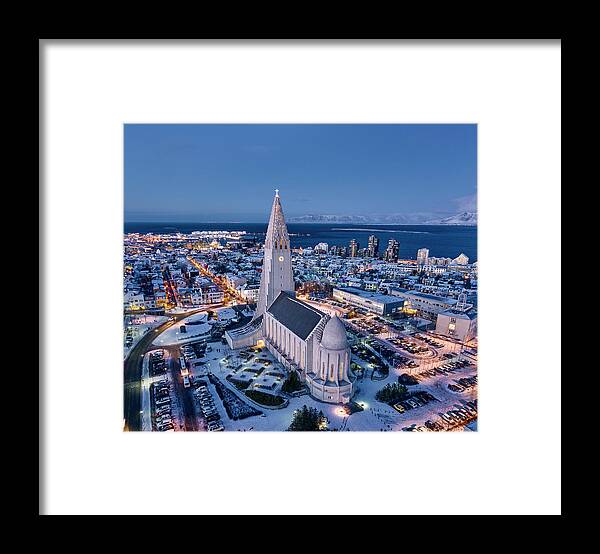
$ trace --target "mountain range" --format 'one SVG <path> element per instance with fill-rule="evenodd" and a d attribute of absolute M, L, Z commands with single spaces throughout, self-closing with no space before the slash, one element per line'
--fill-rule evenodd
<path fill-rule="evenodd" d="M 431 213 L 389 214 L 348 215 L 338 214 L 325 215 L 319 214 L 309 214 L 287 218 L 289 223 L 335 223 L 403 225 L 477 225 L 477 212 L 462 212 L 441 217 Z"/>

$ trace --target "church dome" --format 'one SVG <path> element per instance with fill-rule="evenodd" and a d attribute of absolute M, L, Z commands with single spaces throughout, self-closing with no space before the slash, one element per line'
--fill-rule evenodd
<path fill-rule="evenodd" d="M 322 347 L 332 350 L 340 350 L 348 348 L 348 343 L 345 328 L 343 324 L 335 314 L 326 324 L 323 333 L 322 338 L 320 342 Z"/>

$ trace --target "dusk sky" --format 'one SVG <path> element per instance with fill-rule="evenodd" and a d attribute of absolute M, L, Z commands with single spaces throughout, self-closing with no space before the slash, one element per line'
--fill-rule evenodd
<path fill-rule="evenodd" d="M 216 221 L 261 222 L 268 217 L 275 188 L 279 188 L 286 216 L 313 214 L 383 214 L 425 212 L 450 214 L 465 211 L 475 211 L 477 142 L 477 125 L 135 125 L 125 125 L 125 221 L 211 222 Z"/>

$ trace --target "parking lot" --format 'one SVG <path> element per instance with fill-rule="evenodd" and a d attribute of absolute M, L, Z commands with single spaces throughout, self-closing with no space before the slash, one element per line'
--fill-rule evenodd
<path fill-rule="evenodd" d="M 210 392 L 206 382 L 202 380 L 198 380 L 195 384 L 194 391 L 194 396 L 205 423 L 207 431 L 223 431 L 224 429 L 221 419 L 221 417 L 215 404 L 213 396 Z"/>
<path fill-rule="evenodd" d="M 399 336 L 397 337 L 388 339 L 388 342 L 400 349 L 411 354 L 415 356 L 422 357 L 435 355 L 435 352 L 432 352 L 430 348 L 418 342 L 403 336 Z"/>
<path fill-rule="evenodd" d="M 454 383 L 448 383 L 448 389 L 454 392 L 463 392 L 472 388 L 477 385 L 477 375 L 463 378 L 456 379 Z"/>
<path fill-rule="evenodd" d="M 424 406 L 430 402 L 439 401 L 432 395 L 426 391 L 417 391 L 413 393 L 412 392 L 411 396 L 393 405 L 393 408 L 400 413 L 404 413 L 409 410 L 418 408 Z"/>
<path fill-rule="evenodd" d="M 440 418 L 445 426 L 445 430 L 450 430 L 463 427 L 477 418 L 477 399 L 472 400 L 464 403 L 459 407 L 438 414 Z"/>
<path fill-rule="evenodd" d="M 173 391 L 173 387 L 168 376 L 164 350 L 160 349 L 150 353 L 149 364 L 150 377 L 159 377 L 150 384 L 152 430 L 161 432 L 170 431 L 174 431 L 180 428 L 177 419 L 174 415 L 173 406 L 175 402 Z"/>
<path fill-rule="evenodd" d="M 438 365 L 415 373 L 413 376 L 420 381 L 430 378 L 440 376 L 449 376 L 457 373 L 464 369 L 467 369 L 473 367 L 473 363 L 465 359 L 458 360 L 460 361 L 446 362 L 442 362 Z"/>

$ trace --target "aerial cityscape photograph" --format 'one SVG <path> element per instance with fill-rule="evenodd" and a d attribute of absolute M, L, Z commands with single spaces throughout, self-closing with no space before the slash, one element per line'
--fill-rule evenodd
<path fill-rule="evenodd" d="M 258 431 L 477 432 L 478 374 L 477 124 L 125 124 L 124 129 L 125 200 L 123 258 L 124 431 L 180 432 Z"/>

